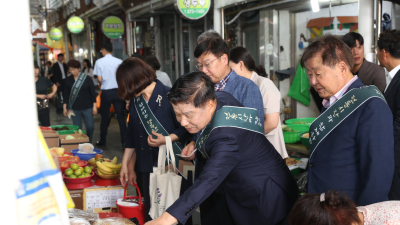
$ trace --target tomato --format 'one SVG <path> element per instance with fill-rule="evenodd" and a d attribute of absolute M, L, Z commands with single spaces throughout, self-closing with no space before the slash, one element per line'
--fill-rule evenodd
<path fill-rule="evenodd" d="M 90 174 L 91 174 L 92 170 L 93 169 L 87 166 L 84 168 L 84 172 Z"/>
<path fill-rule="evenodd" d="M 74 163 L 70 165 L 70 168 L 73 170 L 78 170 L 79 169 L 79 165 L 75 163 Z"/>
<path fill-rule="evenodd" d="M 76 163 L 80 166 L 78 167 L 82 167 L 86 164 L 85 161 L 80 161 Z"/>
<path fill-rule="evenodd" d="M 77 176 L 78 176 L 82 175 L 83 171 L 79 169 L 77 170 L 73 173 Z"/>
<path fill-rule="evenodd" d="M 65 170 L 65 174 L 68 176 L 72 175 L 73 174 L 73 170 L 70 168 L 69 168 Z"/>
<path fill-rule="evenodd" d="M 72 175 L 69 176 L 69 178 L 77 178 L 77 176 L 72 174 Z"/>

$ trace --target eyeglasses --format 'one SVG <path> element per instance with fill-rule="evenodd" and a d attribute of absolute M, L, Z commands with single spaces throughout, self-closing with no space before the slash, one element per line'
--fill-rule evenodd
<path fill-rule="evenodd" d="M 220 56 L 213 60 L 209 62 L 202 64 L 200 64 L 196 65 L 196 68 L 201 71 L 204 65 L 206 68 L 210 68 L 212 62 L 216 60 L 222 56 L 223 55 Z"/>

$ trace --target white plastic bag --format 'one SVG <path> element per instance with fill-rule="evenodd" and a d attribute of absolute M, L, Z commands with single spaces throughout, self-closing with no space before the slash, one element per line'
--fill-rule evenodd
<path fill-rule="evenodd" d="M 172 142 L 170 137 L 166 135 L 166 145 L 160 146 L 159 148 L 158 163 L 158 167 L 153 167 L 153 173 L 150 174 L 150 184 L 149 188 L 150 198 L 150 209 L 149 214 L 154 220 L 163 214 L 166 210 L 170 206 L 179 198 L 182 179 L 182 177 L 176 174 L 176 167 L 175 158 L 172 146 Z M 165 168 L 165 161 L 166 157 L 171 159 L 174 171 L 168 170 L 166 173 Z M 171 168 L 169 164 L 167 168 Z"/>

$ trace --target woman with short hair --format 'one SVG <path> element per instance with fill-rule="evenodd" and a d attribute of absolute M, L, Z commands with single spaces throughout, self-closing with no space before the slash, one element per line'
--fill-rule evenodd
<path fill-rule="evenodd" d="M 120 180 L 123 185 L 128 184 L 138 183 L 145 202 L 147 220 L 152 220 L 148 214 L 150 208 L 149 181 L 150 175 L 153 171 L 153 166 L 157 167 L 158 159 L 159 146 L 166 144 L 165 137 L 159 133 L 153 131 L 162 128 L 153 120 L 158 120 L 159 124 L 166 130 L 171 138 L 172 142 L 177 141 L 184 142 L 188 134 L 185 128 L 180 125 L 176 119 L 176 116 L 171 104 L 168 100 L 167 95 L 170 89 L 157 79 L 155 72 L 152 68 L 139 58 L 132 57 L 123 61 L 118 68 L 116 72 L 116 76 L 118 85 L 118 94 L 120 98 L 130 101 L 129 107 L 130 115 L 128 126 L 128 132 L 120 175 Z M 149 134 L 143 126 L 150 122 L 156 126 Z M 152 121 L 148 120 L 154 115 Z M 135 173 L 135 163 L 137 170 Z"/>
<path fill-rule="evenodd" d="M 86 74 L 81 72 L 81 65 L 79 61 L 72 59 L 67 64 L 69 71 L 72 75 L 66 78 L 65 81 L 64 96 L 63 94 L 64 100 L 63 109 L 64 115 L 69 117 L 72 115 L 73 124 L 79 126 L 79 129 L 82 129 L 82 118 L 85 124 L 87 134 L 89 138 L 89 142 L 92 142 L 93 135 L 94 129 L 94 120 L 93 115 L 97 114 L 96 96 L 94 84 L 92 79 Z"/>
<path fill-rule="evenodd" d="M 34 64 L 34 71 L 36 90 L 37 103 L 38 113 L 38 119 L 40 123 L 41 126 L 50 126 L 50 120 L 48 104 L 48 99 L 54 98 L 53 97 L 57 91 L 57 86 L 54 84 L 48 79 L 39 75 L 40 69 L 38 65 Z M 50 94 L 48 94 L 48 87 L 52 90 Z"/>
<path fill-rule="evenodd" d="M 267 138 L 270 142 L 281 155 L 283 159 L 288 157 L 283 137 L 280 118 L 280 108 L 281 94 L 272 81 L 267 78 L 267 74 L 264 67 L 260 65 L 256 67 L 254 58 L 248 50 L 243 47 L 237 47 L 230 50 L 229 63 L 230 67 L 239 75 L 252 80 L 259 88 L 263 99 L 264 111 L 264 131 Z"/>
<path fill-rule="evenodd" d="M 90 77 L 92 78 L 95 88 L 96 86 L 97 88 L 98 84 L 97 76 L 94 76 L 93 73 L 93 68 L 90 61 L 88 60 L 90 59 L 84 59 L 82 63 L 83 64 L 83 68 L 82 72 L 86 74 Z"/>

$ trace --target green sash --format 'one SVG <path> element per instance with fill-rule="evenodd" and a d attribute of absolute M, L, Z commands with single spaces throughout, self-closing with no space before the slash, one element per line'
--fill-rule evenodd
<path fill-rule="evenodd" d="M 72 110 L 72 106 L 75 101 L 82 86 L 85 80 L 87 75 L 83 73 L 80 73 L 71 90 L 69 101 L 68 109 L 71 110 Z"/>
<path fill-rule="evenodd" d="M 154 115 L 150 108 L 149 107 L 143 96 L 142 95 L 134 99 L 134 102 L 135 108 L 143 126 L 147 133 L 153 137 L 153 138 L 157 138 L 153 134 L 152 136 L 152 131 L 159 133 L 164 136 L 169 136 L 169 134 Z M 182 149 L 186 146 L 178 141 L 174 141 L 176 142 L 172 142 L 172 143 L 174 154 L 181 154 Z M 176 167 L 179 173 L 186 179 L 188 179 L 187 178 L 183 176 L 183 171 L 179 171 L 179 160 L 176 160 Z M 169 160 L 168 164 L 172 163 L 172 160 L 166 156 L 166 160 Z"/>
<path fill-rule="evenodd" d="M 212 119 L 210 123 L 204 128 L 202 132 L 198 138 L 196 143 L 196 147 L 203 157 L 204 158 L 209 158 L 209 157 L 205 150 L 205 144 L 212 130 L 219 127 L 234 127 L 238 128 L 252 131 L 264 135 L 264 131 L 259 117 L 256 109 L 243 107 L 223 106 L 214 114 Z"/>
<path fill-rule="evenodd" d="M 379 98 L 386 102 L 385 98 L 379 90 L 374 86 L 365 86 L 367 87 L 356 88 L 349 91 L 338 100 L 317 118 L 310 126 L 309 132 L 310 154 L 310 159 L 313 153 L 323 139 L 352 113 L 359 107 L 368 100 L 375 97 Z"/>

